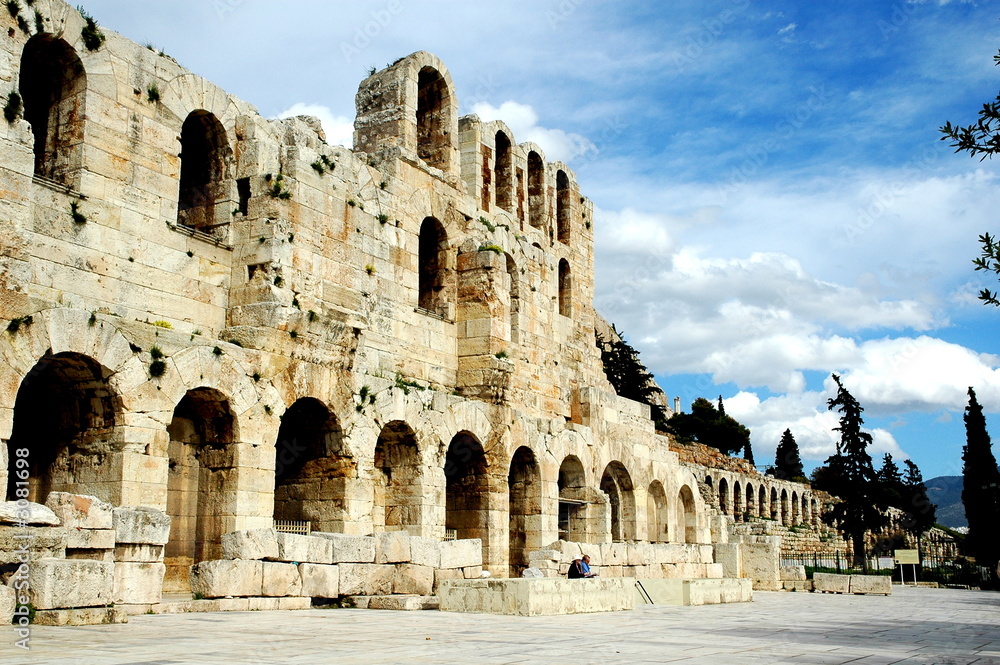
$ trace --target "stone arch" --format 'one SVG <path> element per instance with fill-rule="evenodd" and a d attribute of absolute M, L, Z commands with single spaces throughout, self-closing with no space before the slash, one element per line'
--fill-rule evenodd
<path fill-rule="evenodd" d="M 451 167 L 453 132 L 452 125 L 458 121 L 453 117 L 455 105 L 450 79 L 441 73 L 440 69 L 428 64 L 420 68 L 417 74 L 417 94 L 416 105 L 417 155 L 426 165 L 448 172 Z"/>
<path fill-rule="evenodd" d="M 215 226 L 228 223 L 231 212 L 232 198 L 229 191 L 228 165 L 232 152 L 225 130 L 217 117 L 209 111 L 199 109 L 188 114 L 181 128 L 180 141 L 180 167 L 177 224 L 213 233 Z"/>
<path fill-rule="evenodd" d="M 718 485 L 719 505 L 720 509 L 723 514 L 731 514 L 731 509 L 729 493 L 730 490 L 728 482 L 725 478 L 720 478 Z"/>
<path fill-rule="evenodd" d="M 705 484 L 710 488 L 714 488 L 714 480 L 711 474 L 707 474 L 705 478 Z"/>
<path fill-rule="evenodd" d="M 745 488 L 745 493 L 744 514 L 747 519 L 757 516 L 756 495 L 755 487 L 748 481 Z"/>
<path fill-rule="evenodd" d="M 221 535 L 237 528 L 233 511 L 237 498 L 237 444 L 239 440 L 238 424 L 228 396 L 213 388 L 203 386 L 188 390 L 175 408 L 168 429 L 170 439 L 168 450 L 169 468 L 167 482 L 167 513 L 171 518 L 170 537 L 164 551 L 164 559 L 167 569 L 164 585 L 165 591 L 182 591 L 188 588 L 188 570 L 191 565 L 202 561 L 221 558 Z"/>
<path fill-rule="evenodd" d="M 111 500 L 103 486 L 123 480 L 117 476 L 111 476 L 110 454 L 118 447 L 116 429 L 122 408 L 120 399 L 109 383 L 110 371 L 88 355 L 73 352 L 49 353 L 40 358 L 19 384 L 14 404 L 11 434 L 7 444 L 7 459 L 10 466 L 6 491 L 8 500 L 24 498 L 41 504 L 51 491 L 95 494 Z M 25 460 L 26 468 L 17 468 L 16 460 Z"/>
<path fill-rule="evenodd" d="M 489 541 L 489 496 L 490 488 L 488 463 L 484 449 L 476 435 L 466 429 L 454 435 L 448 447 L 444 467 L 446 487 L 445 498 L 445 527 L 459 539 L 481 538 L 485 548 Z"/>
<path fill-rule="evenodd" d="M 772 520 L 781 521 L 781 511 L 780 496 L 776 487 L 772 487 L 770 490 L 769 504 L 770 512 L 769 516 Z"/>
<path fill-rule="evenodd" d="M 790 521 L 791 525 L 799 524 L 801 520 L 801 505 L 799 497 L 796 491 L 793 490 L 791 496 L 791 514 Z"/>
<path fill-rule="evenodd" d="M 422 222 L 419 235 L 418 274 L 418 306 L 422 309 L 443 316 L 447 315 L 447 296 L 448 238 L 443 226 L 435 217 L 427 217 Z"/>
<path fill-rule="evenodd" d="M 383 426 L 379 434 L 374 451 L 374 472 L 372 521 L 374 532 L 416 530 L 420 525 L 422 486 L 422 469 L 420 452 L 414 431 L 405 421 L 393 420 Z"/>
<path fill-rule="evenodd" d="M 495 135 L 494 171 L 495 179 L 495 194 L 497 207 L 510 212 L 515 212 L 514 207 L 515 194 L 514 189 L 514 171 L 511 139 L 507 133 L 501 129 Z"/>
<path fill-rule="evenodd" d="M 631 477 L 624 465 L 620 461 L 614 460 L 608 464 L 603 473 L 600 484 L 600 490 L 607 495 L 610 508 L 610 520 L 611 538 L 613 542 L 634 541 L 636 537 L 636 512 L 634 490 Z"/>
<path fill-rule="evenodd" d="M 559 508 L 558 523 L 559 539 L 577 542 L 583 542 L 586 537 L 586 513 L 588 488 L 585 469 L 580 459 L 574 455 L 566 455 L 559 468 L 557 484 L 558 488 Z"/>
<path fill-rule="evenodd" d="M 781 507 L 780 522 L 786 526 L 791 526 L 791 512 L 788 492 L 786 488 L 782 488 L 780 495 L 780 503 Z"/>
<path fill-rule="evenodd" d="M 31 126 L 33 136 L 34 174 L 76 188 L 79 173 L 83 166 L 84 125 L 86 117 L 86 104 L 87 76 L 77 52 L 64 40 L 51 34 L 43 33 L 31 37 L 25 45 L 21 56 L 18 88 L 23 100 L 24 118 Z"/>
<path fill-rule="evenodd" d="M 669 536 L 668 504 L 666 494 L 662 484 L 659 480 L 654 480 L 649 486 L 647 494 L 647 521 L 648 539 L 650 543 L 668 542 Z"/>
<path fill-rule="evenodd" d="M 560 315 L 570 317 L 573 309 L 572 302 L 572 277 L 570 267 L 567 260 L 564 258 L 559 260 L 558 269 L 558 309 Z"/>
<path fill-rule="evenodd" d="M 680 513 L 684 539 L 683 542 L 688 543 L 698 543 L 697 526 L 697 516 L 696 505 L 693 492 L 689 486 L 685 484 L 680 488 L 678 498 L 678 504 L 681 509 Z"/>
<path fill-rule="evenodd" d="M 767 491 L 764 485 L 760 485 L 758 493 L 758 500 L 757 505 L 758 513 L 758 517 L 770 517 L 770 512 L 768 507 L 767 498 L 768 498 Z"/>
<path fill-rule="evenodd" d="M 512 577 L 519 577 L 521 573 L 528 565 L 528 552 L 540 549 L 542 545 L 541 522 L 541 474 L 534 452 L 526 446 L 521 446 L 515 451 L 510 464 L 508 475 L 509 537 L 509 572 Z"/>
<path fill-rule="evenodd" d="M 275 477 L 274 520 L 311 521 L 313 530 L 322 531 L 341 530 L 347 518 L 345 512 L 346 480 L 355 473 L 355 463 L 346 449 L 342 430 L 337 418 L 322 401 L 311 397 L 304 397 L 295 401 L 283 414 L 275 446 Z"/>
<path fill-rule="evenodd" d="M 569 244 L 571 235 L 570 231 L 571 223 L 571 190 L 569 178 L 565 171 L 559 169 L 556 174 L 556 216 L 557 238 L 562 243 Z"/>
<path fill-rule="evenodd" d="M 546 212 L 545 188 L 545 163 L 539 152 L 535 150 L 529 150 L 527 157 L 527 184 L 529 217 L 529 225 L 535 228 L 544 228 Z"/>
<path fill-rule="evenodd" d="M 746 510 L 744 500 L 743 488 L 739 480 L 735 480 L 733 484 L 733 516 L 740 522 L 743 518 Z"/>

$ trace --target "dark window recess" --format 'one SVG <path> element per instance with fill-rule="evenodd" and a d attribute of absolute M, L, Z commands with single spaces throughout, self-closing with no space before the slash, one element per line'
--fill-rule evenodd
<path fill-rule="evenodd" d="M 248 211 L 249 201 L 251 197 L 250 178 L 241 178 L 236 180 L 239 199 L 239 213 L 247 217 Z"/>

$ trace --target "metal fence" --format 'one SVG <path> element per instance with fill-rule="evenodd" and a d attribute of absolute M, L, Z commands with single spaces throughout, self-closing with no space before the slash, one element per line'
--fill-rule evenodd
<path fill-rule="evenodd" d="M 963 558 L 942 557 L 926 554 L 921 556 L 921 563 L 917 566 L 888 564 L 885 557 L 869 557 L 867 574 L 884 575 L 891 575 L 897 580 L 902 580 L 904 575 L 907 583 L 913 582 L 915 577 L 917 582 L 935 582 L 942 585 L 965 587 L 979 587 L 990 582 L 990 569 L 984 566 L 979 566 Z M 817 553 L 785 554 L 781 555 L 781 566 L 803 565 L 806 569 L 807 577 L 811 579 L 815 572 L 845 573 L 861 573 L 863 568 L 851 566 L 852 558 L 839 552 L 818 554 Z"/>

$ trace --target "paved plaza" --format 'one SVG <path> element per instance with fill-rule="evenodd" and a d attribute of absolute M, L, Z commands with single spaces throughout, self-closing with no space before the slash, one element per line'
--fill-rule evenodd
<path fill-rule="evenodd" d="M 41 663 L 59 665 L 287 664 L 458 663 L 534 663 L 583 665 L 589 663 L 687 663 L 741 665 L 784 663 L 839 664 L 916 663 L 942 665 L 1000 663 L 1000 594 L 992 592 L 899 588 L 889 597 L 756 592 L 754 603 L 697 607 L 642 607 L 633 612 L 530 618 L 445 613 L 336 610 L 133 616 L 127 625 L 88 627 L 34 627 L 31 654 L 12 648 L 13 634 L 9 632 L 0 648 L 0 663 Z"/>

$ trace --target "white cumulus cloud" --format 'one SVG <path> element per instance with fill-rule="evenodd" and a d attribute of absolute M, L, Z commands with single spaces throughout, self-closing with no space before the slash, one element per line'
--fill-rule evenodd
<path fill-rule="evenodd" d="M 545 151 L 547 160 L 569 162 L 575 158 L 591 153 L 596 153 L 596 147 L 590 140 L 578 134 L 570 133 L 560 129 L 550 129 L 538 125 L 539 116 L 532 106 L 508 100 L 496 107 L 486 102 L 479 102 L 472 107 L 472 111 L 484 121 L 500 120 L 507 124 L 513 133 L 515 142 L 535 142 Z"/>
<path fill-rule="evenodd" d="M 308 104 L 299 102 L 279 113 L 276 118 L 282 119 L 302 115 L 314 116 L 320 120 L 326 135 L 327 143 L 331 145 L 340 145 L 346 147 L 353 147 L 353 119 L 342 116 L 335 115 L 329 107 L 316 104 Z"/>

